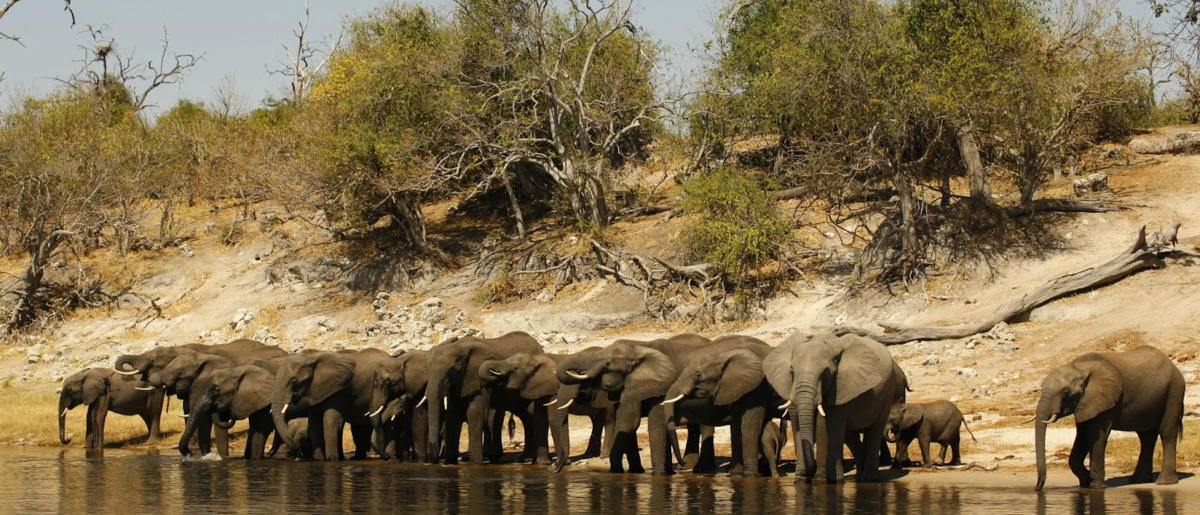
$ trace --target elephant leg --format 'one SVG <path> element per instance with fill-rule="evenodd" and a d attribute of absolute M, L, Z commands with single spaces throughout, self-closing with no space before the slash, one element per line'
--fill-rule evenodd
<path fill-rule="evenodd" d="M 97 402 L 96 416 L 97 420 L 95 425 L 96 437 L 95 443 L 97 450 L 103 450 L 105 439 L 105 433 L 106 419 L 109 411 L 110 401 L 109 395 L 105 394 Z"/>
<path fill-rule="evenodd" d="M 1154 453 L 1158 437 L 1157 431 L 1153 430 L 1138 432 L 1140 444 L 1140 450 L 1138 459 L 1130 481 L 1132 483 L 1149 483 L 1154 479 L 1152 474 Z"/>
<path fill-rule="evenodd" d="M 484 461 L 484 449 L 483 444 L 484 432 L 487 427 L 487 420 L 489 413 L 488 405 L 489 401 L 487 394 L 479 394 L 470 399 L 466 410 L 468 430 L 468 458 L 472 465 L 482 465 Z"/>
<path fill-rule="evenodd" d="M 908 460 L 908 449 L 911 444 L 911 440 L 905 437 L 905 435 L 902 435 L 897 439 L 895 453 L 892 460 L 892 469 L 902 469 Z"/>
<path fill-rule="evenodd" d="M 213 441 L 215 444 L 218 454 L 223 457 L 227 457 L 229 454 L 229 445 L 228 430 L 214 425 L 212 429 L 213 435 Z"/>
<path fill-rule="evenodd" d="M 840 418 L 819 417 L 816 430 L 817 436 L 816 444 L 818 469 L 816 477 L 820 477 L 823 471 L 826 483 L 837 483 L 841 480 L 843 451 L 846 436 L 845 421 Z"/>
<path fill-rule="evenodd" d="M 1166 430 L 1161 433 L 1163 453 L 1162 468 L 1156 484 L 1161 485 L 1173 485 L 1178 483 L 1177 468 L 1177 448 L 1180 436 L 1181 428 L 1179 423 L 1180 419 L 1176 417 L 1173 422 L 1168 422 Z"/>
<path fill-rule="evenodd" d="M 614 441 L 610 456 L 610 472 L 617 473 L 625 472 L 623 465 L 623 457 L 628 457 L 631 472 L 639 473 L 645 470 L 635 470 L 635 461 L 637 468 L 641 468 L 640 458 L 637 448 L 636 433 L 640 420 L 640 407 L 638 402 L 625 402 L 618 405 L 616 409 L 616 417 Z"/>
<path fill-rule="evenodd" d="M 1086 487 L 1090 481 L 1089 473 L 1085 464 L 1085 460 L 1089 447 L 1087 443 L 1087 433 L 1084 426 L 1077 425 L 1076 437 L 1073 443 L 1071 451 L 1069 455 L 1068 462 L 1070 468 L 1079 481 L 1081 487 Z"/>
<path fill-rule="evenodd" d="M 429 443 L 428 411 L 426 406 L 422 406 L 412 410 L 412 428 L 411 432 L 413 439 L 413 447 L 418 461 L 422 463 L 426 462 L 426 454 Z"/>
<path fill-rule="evenodd" d="M 715 473 L 717 469 L 715 453 L 715 427 L 711 425 L 700 425 L 700 451 L 695 471 L 703 473 Z"/>
<path fill-rule="evenodd" d="M 325 461 L 337 461 L 343 458 L 341 439 L 344 423 L 342 414 L 335 409 L 324 409 L 323 411 L 321 424 L 323 429 L 324 436 L 322 444 L 325 452 Z"/>
<path fill-rule="evenodd" d="M 370 425 L 363 425 L 351 425 L 350 427 L 355 447 L 353 459 L 358 460 L 362 460 L 367 458 L 371 444 L 370 442 L 373 430 Z"/>
<path fill-rule="evenodd" d="M 743 427 L 740 423 L 738 414 L 734 414 L 730 426 L 730 452 L 731 456 L 728 473 L 733 477 L 741 477 L 746 471 L 744 460 L 744 456 L 748 454 L 745 450 Z"/>
<path fill-rule="evenodd" d="M 684 453 L 684 462 L 681 466 L 694 472 L 701 472 L 699 468 L 701 437 L 701 430 L 699 424 L 689 423 L 686 424 L 687 436 Z"/>
<path fill-rule="evenodd" d="M 489 408 L 485 417 L 486 422 L 486 426 L 483 433 L 483 452 L 486 459 L 493 463 L 498 463 L 504 454 L 502 437 L 504 422 L 505 411 Z M 471 418 L 468 415 L 468 424 Z"/>
<path fill-rule="evenodd" d="M 592 429 L 586 450 L 584 451 L 583 458 L 588 458 L 600 456 L 603 449 L 603 443 L 605 420 L 604 415 L 590 415 Z"/>
<path fill-rule="evenodd" d="M 920 448 L 922 459 L 921 467 L 928 468 L 933 466 L 930 445 L 931 447 L 931 433 L 928 427 L 928 423 L 923 425 L 918 437 L 918 443 Z M 943 450 L 942 457 L 944 461 L 944 452 Z"/>
<path fill-rule="evenodd" d="M 740 430 L 743 471 L 743 477 L 761 477 L 759 470 L 759 444 L 762 439 L 766 413 L 765 407 L 759 406 L 753 406 L 743 411 L 740 417 L 735 417 L 733 422 Z"/>
<path fill-rule="evenodd" d="M 648 429 L 650 441 L 652 470 L 652 475 L 670 475 L 674 473 L 673 462 L 670 451 L 670 446 L 667 441 L 665 407 L 659 403 L 655 403 L 648 413 Z"/>
<path fill-rule="evenodd" d="M 248 442 L 252 442 L 248 454 L 247 458 L 251 460 L 262 460 L 267 439 L 272 429 L 273 423 L 269 418 L 265 421 L 260 418 L 258 421 L 251 420 L 251 432 L 248 438 Z"/>
<path fill-rule="evenodd" d="M 540 400 L 532 405 L 534 411 L 530 418 L 533 431 L 526 427 L 526 433 L 533 432 L 535 435 L 534 443 L 536 446 L 536 451 L 534 455 L 534 465 L 547 465 L 552 464 L 549 455 L 549 425 L 547 409 Z"/>
<path fill-rule="evenodd" d="M 1099 489 L 1106 488 L 1105 479 L 1105 461 L 1107 442 L 1111 429 L 1111 423 L 1106 420 L 1097 420 L 1095 424 L 1092 424 L 1089 433 L 1091 448 L 1089 455 L 1090 483 L 1088 488 Z"/>
<path fill-rule="evenodd" d="M 161 437 L 161 433 L 160 422 L 163 411 L 163 406 L 166 393 L 162 390 L 156 390 L 150 393 L 148 404 L 148 435 L 147 443 L 152 444 L 157 443 Z"/>
<path fill-rule="evenodd" d="M 465 408 L 461 405 L 464 400 L 457 400 L 452 403 L 448 402 L 447 407 L 444 411 L 444 434 L 442 440 L 442 463 L 449 465 L 454 465 L 458 464 L 460 449 L 460 440 L 462 432 L 462 427 L 465 421 Z"/>
<path fill-rule="evenodd" d="M 881 478 L 879 472 L 879 455 L 880 449 L 883 439 L 883 435 L 886 425 L 886 421 L 881 421 L 870 427 L 864 432 L 862 446 L 864 455 L 861 461 L 855 466 L 858 468 L 857 475 L 858 482 L 878 482 Z"/>

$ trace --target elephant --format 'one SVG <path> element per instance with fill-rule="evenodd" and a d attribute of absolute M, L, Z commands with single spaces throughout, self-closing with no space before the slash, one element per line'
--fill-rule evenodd
<path fill-rule="evenodd" d="M 570 465 L 570 442 L 569 415 L 586 416 L 592 421 L 592 430 L 587 447 L 581 457 L 586 458 L 608 456 L 611 449 L 615 427 L 615 415 L 614 404 L 609 398 L 608 392 L 594 387 L 586 387 L 582 384 L 563 384 L 559 381 L 559 388 L 554 397 L 546 405 L 548 409 L 548 425 L 554 440 L 556 458 L 553 471 L 557 473 L 562 471 L 566 465 Z M 603 351 L 603 347 L 589 347 L 571 355 L 581 355 Z M 554 378 L 557 382 L 557 368 Z M 559 360 L 564 361 L 570 357 Z"/>
<path fill-rule="evenodd" d="M 763 370 L 770 384 L 780 396 L 788 400 L 781 408 L 790 408 L 797 459 L 803 466 L 796 480 L 813 480 L 817 475 L 817 461 L 822 461 L 826 481 L 833 484 L 841 481 L 842 450 L 846 441 L 858 441 L 857 433 L 862 433 L 862 446 L 851 446 L 856 461 L 856 481 L 861 482 L 878 481 L 879 453 L 891 406 L 904 400 L 907 384 L 904 374 L 885 347 L 876 341 L 856 335 L 835 336 L 829 333 L 806 337 L 797 333 L 787 338 L 763 360 Z M 820 454 L 814 459 L 814 445 Z M 817 427 L 823 421 L 824 429 Z"/>
<path fill-rule="evenodd" d="M 732 454 L 731 475 L 753 477 L 760 477 L 760 459 L 764 428 L 770 418 L 779 416 L 782 412 L 776 408 L 782 401 L 767 382 L 762 367 L 762 361 L 773 349 L 763 341 L 751 337 L 736 336 L 715 339 L 702 350 L 691 353 L 687 365 L 666 393 L 667 438 L 677 447 L 673 435 L 678 412 L 710 426 L 730 425 Z"/>
<path fill-rule="evenodd" d="M 272 417 L 277 434 L 281 435 L 289 449 L 296 449 L 298 444 L 291 437 L 286 418 L 289 410 L 305 410 L 308 420 L 308 438 L 313 446 L 313 459 L 335 461 L 342 458 L 341 440 L 345 421 L 350 409 L 351 388 L 357 364 L 353 356 L 342 353 L 326 352 L 295 354 L 285 360 L 276 374 L 276 379 L 272 395 Z"/>
<path fill-rule="evenodd" d="M 885 438 L 888 442 L 897 444 L 896 451 L 892 466 L 895 470 L 901 468 L 908 457 L 908 448 L 913 440 L 917 438 L 922 455 L 922 467 L 928 468 L 932 466 L 930 447 L 931 442 L 938 443 L 941 447 L 939 460 L 941 464 L 961 465 L 960 435 L 960 426 L 965 426 L 973 441 L 975 438 L 958 407 L 949 400 L 939 400 L 927 403 L 899 403 L 892 406 L 885 431 Z M 952 452 L 952 460 L 946 463 L 946 454 L 948 447 Z"/>
<path fill-rule="evenodd" d="M 1152 346 L 1140 346 L 1131 350 L 1114 353 L 1087 353 L 1067 364 L 1051 370 L 1043 381 L 1034 419 L 1036 423 L 1035 441 L 1038 477 L 1036 490 L 1042 490 L 1046 479 L 1045 434 L 1048 425 L 1063 417 L 1074 415 L 1077 434 L 1067 462 L 1083 488 L 1105 488 L 1105 454 L 1108 437 L 1112 430 L 1137 432 L 1140 440 L 1140 454 L 1131 479 L 1131 483 L 1149 483 L 1153 478 L 1153 461 L 1157 439 L 1161 439 L 1163 447 L 1162 469 L 1156 484 L 1169 485 L 1177 483 L 1177 444 L 1182 435 L 1182 421 L 1186 383 L 1180 370 L 1165 354 Z M 1090 457 L 1088 468 L 1084 466 L 1084 457 Z"/>
<path fill-rule="evenodd" d="M 148 432 L 152 429 L 155 412 L 154 398 L 149 388 L 142 382 L 129 379 L 110 370 L 99 368 L 88 368 L 64 379 L 60 395 L 58 411 L 59 441 L 65 446 L 71 442 L 65 435 L 66 413 L 78 405 L 88 405 L 85 448 L 89 450 L 103 450 L 105 422 L 109 411 L 123 415 L 141 417 L 146 424 Z"/>
<path fill-rule="evenodd" d="M 193 434 L 200 428 L 202 420 L 209 420 L 223 430 L 231 429 L 236 420 L 249 420 L 249 432 L 246 437 L 245 449 L 243 455 L 244 459 L 262 459 L 267 439 L 275 429 L 270 411 L 271 405 L 271 394 L 275 384 L 275 374 L 255 365 L 243 365 L 213 371 L 206 384 L 197 386 L 197 394 L 185 430 L 180 439 L 179 450 L 185 457 L 190 454 L 189 443 Z"/>
<path fill-rule="evenodd" d="M 288 426 L 290 439 L 297 443 L 297 448 L 286 448 L 286 457 L 293 459 L 313 459 L 313 449 L 308 438 L 308 422 L 307 418 L 296 418 L 288 421 Z M 286 447 L 283 437 L 276 432 L 272 445 L 266 456 L 269 458 L 273 458 L 281 447 Z"/>
<path fill-rule="evenodd" d="M 770 476 L 773 477 L 783 477 L 778 469 L 778 465 L 781 458 L 781 453 L 787 442 L 786 423 L 787 418 L 781 418 L 781 424 L 776 424 L 773 420 L 769 420 L 764 428 L 761 443 L 763 453 L 766 458 Z"/>
<path fill-rule="evenodd" d="M 380 362 L 375 370 L 372 385 L 372 397 L 370 405 L 371 421 L 375 430 L 376 448 L 380 455 L 388 459 L 393 453 L 386 451 L 389 443 L 395 447 L 394 455 L 402 461 L 414 456 L 420 462 L 425 462 L 428 443 L 428 406 L 425 397 L 428 380 L 429 352 L 420 350 L 408 351 Z M 396 402 L 396 413 L 390 413 L 392 402 Z"/>
<path fill-rule="evenodd" d="M 556 367 L 569 355 L 557 354 L 534 354 L 518 353 L 504 360 L 492 360 L 483 362 L 479 370 L 480 379 L 489 391 L 493 407 L 509 409 L 521 419 L 525 431 L 526 445 L 522 459 L 528 459 L 539 465 L 550 464 L 549 451 L 549 432 L 553 427 L 556 443 L 564 438 L 563 433 L 569 429 L 565 422 L 568 411 L 554 409 L 555 400 L 562 386 L 556 375 Z M 593 418 L 593 440 L 603 428 L 603 420 L 598 426 Z M 551 424 L 550 411 L 562 411 L 555 414 L 555 424 Z M 569 455 L 569 448 L 564 451 Z"/>
<path fill-rule="evenodd" d="M 148 381 L 151 374 L 160 371 L 182 353 L 199 352 L 218 355 L 234 360 L 270 359 L 287 355 L 286 351 L 273 346 L 269 346 L 253 340 L 241 339 L 224 344 L 211 345 L 203 344 L 188 344 L 177 346 L 158 347 L 140 354 L 118 356 L 115 361 L 113 370 L 123 375 L 134 376 L 143 381 Z M 151 418 L 151 430 L 148 442 L 152 444 L 160 439 L 160 420 L 166 393 L 161 391 L 152 393 L 153 402 L 157 413 Z M 185 413 L 189 407 L 185 405 Z"/>
<path fill-rule="evenodd" d="M 459 442 L 464 421 L 468 427 L 468 456 L 472 464 L 482 464 L 484 457 L 484 434 L 495 435 L 499 430 L 489 413 L 491 404 L 488 393 L 483 387 L 478 373 L 481 363 L 490 360 L 505 359 L 517 353 L 542 354 L 542 348 L 535 338 L 524 332 L 511 332 L 496 338 L 482 338 L 471 336 L 446 341 L 434 347 L 429 354 L 429 373 L 426 395 L 428 410 L 428 441 L 425 461 L 458 464 Z M 499 441 L 489 453 L 494 460 L 499 458 Z M 444 446 L 439 431 L 443 425 L 442 413 L 445 411 Z"/>
<path fill-rule="evenodd" d="M 642 417 L 648 417 L 652 467 L 652 474 L 664 475 L 673 473 L 669 457 L 664 400 L 668 389 L 678 376 L 678 370 L 669 356 L 653 347 L 671 348 L 671 342 L 659 341 L 646 345 L 633 344 L 626 341 L 618 341 L 599 352 L 571 356 L 560 363 L 557 371 L 558 379 L 564 384 L 586 384 L 609 392 L 610 398 L 616 400 L 614 440 L 609 455 L 611 472 L 624 473 L 622 458 L 628 456 L 630 472 L 639 473 L 644 472 L 637 452 L 636 432 Z"/>
<path fill-rule="evenodd" d="M 195 430 L 189 433 L 196 441 L 200 454 L 204 455 L 209 453 L 211 440 L 215 440 L 219 455 L 228 457 L 228 432 L 220 426 L 213 430 L 210 415 L 205 411 L 195 412 L 194 407 L 201 393 L 207 391 L 214 371 L 219 369 L 233 367 L 236 363 L 228 358 L 212 354 L 193 352 L 183 352 L 173 359 L 160 371 L 149 374 L 148 382 L 150 386 L 168 395 L 174 395 L 183 401 L 185 410 L 188 414 L 188 425 L 196 424 Z"/>

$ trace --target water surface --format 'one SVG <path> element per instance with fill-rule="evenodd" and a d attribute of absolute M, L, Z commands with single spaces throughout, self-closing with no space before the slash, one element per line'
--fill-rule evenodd
<path fill-rule="evenodd" d="M 984 513 L 990 515 L 1044 513 L 1184 514 L 1200 512 L 1200 499 L 1182 491 L 1115 488 L 1102 491 L 1058 490 L 1037 494 L 1028 487 L 987 487 L 895 482 L 865 485 L 795 485 L 792 478 L 748 480 L 680 474 L 669 478 L 576 471 L 555 475 L 540 466 L 455 467 L 411 465 L 376 460 L 330 464 L 273 460 L 184 461 L 175 453 L 108 449 L 101 457 L 73 449 L 0 446 L 0 513 L 292 513 L 515 514 L 597 514 L 646 513 L 656 515 L 692 513 L 850 513 L 915 514 Z"/>

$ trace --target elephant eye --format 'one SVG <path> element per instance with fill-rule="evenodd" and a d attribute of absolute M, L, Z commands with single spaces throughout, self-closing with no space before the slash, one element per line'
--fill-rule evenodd
<path fill-rule="evenodd" d="M 701 379 L 702 375 L 700 371 L 696 371 L 695 374 L 694 373 L 696 379 Z"/>

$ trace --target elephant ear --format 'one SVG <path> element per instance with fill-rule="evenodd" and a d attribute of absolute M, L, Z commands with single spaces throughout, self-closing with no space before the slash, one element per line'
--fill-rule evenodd
<path fill-rule="evenodd" d="M 915 426 L 923 420 L 925 415 L 923 407 L 917 404 L 905 404 L 903 407 L 901 422 L 901 429 L 907 429 Z"/>
<path fill-rule="evenodd" d="M 670 359 L 665 354 L 649 347 L 634 346 L 635 354 L 640 363 L 625 377 L 623 390 L 621 394 L 621 401 L 640 401 L 651 398 L 664 396 L 678 375 L 678 371 Z"/>
<path fill-rule="evenodd" d="M 535 368 L 521 392 L 521 397 L 530 400 L 535 400 L 550 396 L 556 395 L 561 385 L 557 378 L 555 371 L 557 364 L 553 359 L 545 355 L 531 356 L 535 363 Z"/>
<path fill-rule="evenodd" d="M 83 405 L 91 405 L 108 392 L 111 383 L 109 378 L 103 375 L 97 374 L 89 374 L 83 379 L 82 395 Z"/>
<path fill-rule="evenodd" d="M 721 354 L 724 359 L 722 373 L 714 397 L 714 404 L 720 406 L 728 405 L 737 401 L 761 385 L 764 379 L 763 360 L 749 350 L 741 349 Z"/>
<path fill-rule="evenodd" d="M 247 418 L 254 413 L 270 406 L 272 390 L 275 380 L 273 374 L 257 366 L 245 366 L 241 372 L 238 382 L 237 390 L 234 396 L 231 407 L 234 418 L 239 419 Z"/>
<path fill-rule="evenodd" d="M 893 360 L 891 354 L 882 344 L 866 338 L 852 335 L 846 335 L 828 341 L 841 350 L 841 356 L 837 371 L 835 385 L 835 405 L 841 405 L 847 403 L 862 394 L 878 387 L 893 374 Z"/>
<path fill-rule="evenodd" d="M 791 392 L 793 385 L 792 354 L 796 346 L 808 339 L 797 333 L 787 338 L 776 348 L 765 357 L 762 363 L 762 368 L 766 378 L 778 395 L 785 399 L 791 399 Z"/>
<path fill-rule="evenodd" d="M 1099 360 L 1083 361 L 1074 363 L 1075 367 L 1083 371 L 1087 376 L 1083 394 L 1076 407 L 1075 414 L 1076 423 L 1085 422 L 1114 407 L 1122 395 L 1122 378 L 1120 372 L 1107 361 Z"/>
<path fill-rule="evenodd" d="M 487 344 L 476 339 L 472 341 L 464 341 L 459 343 L 466 346 L 466 354 L 463 358 L 465 362 L 465 368 L 462 374 L 460 397 L 468 397 L 478 394 L 482 386 L 482 381 L 479 375 L 479 371 L 483 363 L 490 360 L 497 360 L 502 358 Z"/>
<path fill-rule="evenodd" d="M 316 358 L 315 368 L 312 382 L 309 392 L 309 397 L 311 404 L 315 405 L 350 386 L 355 368 L 355 361 L 347 355 L 332 353 L 326 353 Z"/>

